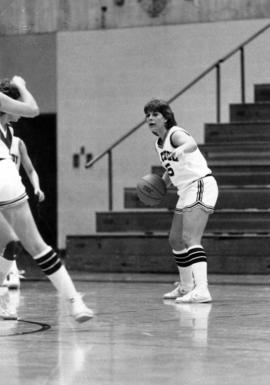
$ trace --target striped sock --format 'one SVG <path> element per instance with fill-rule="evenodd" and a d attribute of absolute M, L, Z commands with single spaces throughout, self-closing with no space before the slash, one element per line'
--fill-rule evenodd
<path fill-rule="evenodd" d="M 187 249 L 185 249 L 180 251 L 172 250 L 178 269 L 180 277 L 180 282 L 184 289 L 188 291 L 192 289 L 194 285 L 193 279 L 192 268 L 191 264 L 189 262 L 189 258 Z"/>
<path fill-rule="evenodd" d="M 34 259 L 42 270 L 48 277 L 57 290 L 61 295 L 67 299 L 72 299 L 79 296 L 78 295 L 77 291 L 69 274 L 66 269 L 63 265 L 57 253 L 49 246 L 44 252 L 34 257 Z"/>
<path fill-rule="evenodd" d="M 57 253 L 50 247 L 49 247 L 41 253 L 35 256 L 34 259 L 43 272 L 48 276 L 49 276 L 59 270 L 62 265 L 61 261 Z"/>

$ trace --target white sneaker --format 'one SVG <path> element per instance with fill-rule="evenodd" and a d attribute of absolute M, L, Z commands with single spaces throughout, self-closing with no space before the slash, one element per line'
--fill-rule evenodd
<path fill-rule="evenodd" d="M 3 283 L 3 286 L 7 287 L 10 289 L 19 289 L 20 287 L 20 278 L 24 278 L 21 272 L 19 272 L 15 261 L 11 269 L 7 275 Z"/>
<path fill-rule="evenodd" d="M 9 293 L 7 288 L 5 287 L 0 287 L 0 317 L 5 320 L 17 320 L 18 318 L 17 313 L 15 308 L 10 302 L 9 297 Z"/>
<path fill-rule="evenodd" d="M 77 297 L 70 300 L 69 301 L 71 314 L 78 323 L 82 323 L 87 321 L 91 319 L 94 315 L 93 311 L 86 306 L 80 296 Z"/>
<path fill-rule="evenodd" d="M 3 283 L 3 286 L 5 286 L 9 288 L 10 289 L 19 289 L 20 287 L 20 278 L 18 274 L 11 272 L 6 276 L 6 277 Z"/>
<path fill-rule="evenodd" d="M 174 290 L 173 290 L 169 292 L 164 294 L 163 297 L 165 299 L 175 299 L 179 297 L 181 297 L 185 295 L 190 291 L 188 290 L 183 288 L 183 287 L 179 282 L 177 286 Z"/>
<path fill-rule="evenodd" d="M 209 291 L 207 287 L 195 287 L 193 290 L 186 294 L 187 295 L 177 297 L 175 302 L 178 303 L 207 303 L 212 301 L 212 298 Z"/>

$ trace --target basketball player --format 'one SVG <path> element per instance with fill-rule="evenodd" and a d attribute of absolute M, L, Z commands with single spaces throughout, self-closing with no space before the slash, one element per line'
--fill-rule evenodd
<path fill-rule="evenodd" d="M 39 108 L 34 98 L 27 88 L 24 79 L 18 76 L 14 76 L 11 81 L 7 80 L 0 81 L 0 196 L 0 207 L 7 226 L 12 228 L 25 249 L 34 259 L 43 272 L 46 274 L 61 296 L 65 298 L 70 306 L 70 311 L 75 320 L 79 322 L 83 322 L 88 320 L 93 317 L 93 311 L 87 308 L 72 282 L 71 278 L 56 252 L 50 246 L 45 243 L 38 230 L 32 215 L 28 202 L 28 198 L 23 184 L 15 164 L 12 160 L 9 153 L 13 135 L 10 122 L 18 121 L 21 116 L 32 118 L 39 114 Z M 4 256 L 0 258 L 0 284 L 2 284 L 4 279 L 10 268 L 13 260 L 6 259 Z M 9 314 L 8 309 L 1 309 L 2 318 L 13 319 L 17 319 L 17 314 Z M 9 233 L 2 223 L 1 232 L 1 239 L 4 235 Z M 8 246 L 9 239 L 7 235 L 5 243 L 1 248 Z M 1 289 L 0 296 L 5 297 L 5 292 Z"/>
<path fill-rule="evenodd" d="M 146 121 L 152 133 L 158 137 L 155 145 L 162 165 L 166 169 L 163 178 L 168 188 L 171 183 L 176 187 L 179 198 L 176 206 L 169 237 L 169 241 L 180 275 L 180 282 L 174 290 L 165 294 L 163 299 L 175 299 L 177 303 L 198 303 L 211 302 L 212 300 L 208 287 L 207 274 L 207 259 L 201 241 L 209 216 L 213 212 L 218 196 L 218 187 L 205 159 L 199 150 L 197 145 L 191 135 L 181 127 L 177 126 L 173 112 L 167 103 L 158 99 L 153 99 L 145 105 L 144 110 Z"/>
<path fill-rule="evenodd" d="M 10 150 L 10 154 L 19 172 L 21 164 L 22 165 L 33 187 L 35 196 L 36 196 L 39 202 L 42 202 L 45 198 L 44 192 L 41 190 L 40 185 L 39 177 L 28 154 L 27 148 L 23 140 L 16 136 L 13 136 L 11 145 Z M 10 254 L 10 257 L 14 256 L 14 260 L 12 264 L 11 268 L 5 280 L 4 281 L 3 286 L 6 286 L 10 289 L 19 289 L 20 285 L 20 274 L 18 270 L 15 258 L 18 251 L 19 251 L 20 247 L 18 243 L 19 241 L 16 235 L 12 229 L 11 230 L 9 246 L 5 249 L 4 253 Z M 1 215 L 0 217 L 0 229 L 1 227 Z"/>

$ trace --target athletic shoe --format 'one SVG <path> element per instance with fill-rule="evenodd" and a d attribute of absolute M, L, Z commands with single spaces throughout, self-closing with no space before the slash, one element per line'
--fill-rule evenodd
<path fill-rule="evenodd" d="M 207 303 L 212 301 L 212 298 L 209 291 L 207 287 L 199 288 L 201 287 L 195 287 L 193 290 L 186 294 L 187 295 L 177 297 L 175 302 L 178 303 Z"/>
<path fill-rule="evenodd" d="M 9 296 L 8 289 L 5 287 L 0 287 L 0 317 L 5 320 L 17 320 L 18 318 L 16 310 L 14 306 L 13 307 L 9 300 Z"/>
<path fill-rule="evenodd" d="M 4 286 L 8 287 L 8 289 L 19 289 L 20 287 L 20 279 L 19 275 L 13 272 L 10 272 L 6 277 L 3 283 L 3 287 Z"/>
<path fill-rule="evenodd" d="M 75 320 L 79 323 L 82 323 L 87 321 L 91 319 L 94 315 L 93 311 L 86 306 L 80 296 L 77 297 L 70 300 L 69 301 L 71 314 Z"/>
<path fill-rule="evenodd" d="M 10 289 L 14 289 L 16 290 L 20 288 L 20 278 L 24 278 L 24 276 L 22 274 L 25 272 L 19 272 L 17 266 L 15 262 L 14 263 L 11 269 L 7 275 L 3 283 L 3 286 L 7 287 Z"/>
<path fill-rule="evenodd" d="M 165 299 L 175 299 L 179 297 L 181 297 L 185 295 L 190 291 L 188 290 L 183 288 L 183 287 L 179 282 L 177 286 L 174 290 L 173 290 L 169 292 L 164 294 L 163 297 Z"/>

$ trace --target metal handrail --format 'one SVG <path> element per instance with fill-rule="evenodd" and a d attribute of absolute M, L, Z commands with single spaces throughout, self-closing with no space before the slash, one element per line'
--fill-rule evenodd
<path fill-rule="evenodd" d="M 254 40 L 268 29 L 270 28 L 270 23 L 269 23 L 252 35 L 231 51 L 220 59 L 215 62 L 202 72 L 183 88 L 169 99 L 167 102 L 171 103 L 191 88 L 212 71 L 216 69 L 216 120 L 218 124 L 220 122 L 221 98 L 221 65 L 238 52 L 240 53 L 240 76 L 241 98 L 241 102 L 245 104 L 245 62 L 244 47 Z M 108 154 L 108 160 L 109 202 L 109 210 L 113 210 L 113 193 L 112 184 L 113 180 L 112 175 L 112 150 L 145 124 L 145 118 L 117 140 L 105 150 L 89 162 L 85 164 L 85 168 L 91 168 L 95 163 Z"/>

